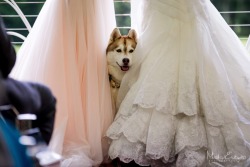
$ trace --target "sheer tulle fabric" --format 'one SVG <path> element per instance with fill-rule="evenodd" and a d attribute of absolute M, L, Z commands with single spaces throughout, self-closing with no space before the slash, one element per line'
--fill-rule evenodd
<path fill-rule="evenodd" d="M 250 124 L 250 57 L 241 42 L 209 0 L 146 0 L 140 1 L 132 0 L 132 21 L 141 24 L 136 27 L 140 36 L 136 51 L 136 63 L 124 77 L 118 97 L 119 110 L 114 121 L 108 130 L 107 134 L 112 140 L 109 152 L 110 158 L 119 158 L 126 162 L 133 160 L 140 165 L 162 166 L 173 163 L 177 166 L 207 166 L 211 165 L 234 166 L 249 166 L 248 161 L 250 153 Z M 230 160 L 220 161 L 210 155 L 228 156 Z M 141 7 L 141 11 L 134 12 L 137 5 Z M 242 157 L 239 162 L 231 157 Z"/>
<path fill-rule="evenodd" d="M 105 49 L 111 32 L 115 25 L 114 9 L 112 0 L 74 0 L 47 0 L 42 9 L 32 30 L 19 51 L 16 65 L 11 75 L 17 79 L 41 82 L 48 85 L 56 96 L 57 100 L 57 112 L 54 133 L 50 144 L 50 148 L 60 153 L 64 156 L 63 166 L 91 166 L 100 164 L 105 156 L 107 156 L 108 146 L 107 142 L 105 138 L 105 133 L 113 118 L 106 63 Z"/>

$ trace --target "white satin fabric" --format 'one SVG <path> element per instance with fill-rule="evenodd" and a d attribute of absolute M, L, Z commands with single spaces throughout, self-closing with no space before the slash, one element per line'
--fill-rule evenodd
<path fill-rule="evenodd" d="M 51 88 L 57 99 L 57 108 L 56 119 L 53 136 L 50 145 L 51 149 L 63 155 L 62 166 L 83 167 L 99 165 L 107 155 L 108 147 L 107 139 L 105 133 L 113 118 L 109 84 L 107 71 L 105 50 L 107 46 L 110 34 L 115 26 L 114 4 L 112 0 L 47 0 L 44 5 L 30 33 L 20 49 L 18 55 L 18 59 L 15 67 L 11 75 L 16 79 L 40 82 L 46 84 Z"/>
<path fill-rule="evenodd" d="M 136 57 L 135 64 L 123 79 L 118 98 L 119 110 L 114 121 L 106 133 L 112 140 L 109 152 L 111 158 L 119 157 L 123 161 L 128 162 L 132 160 L 141 165 L 162 166 L 170 165 L 183 167 L 200 166 L 249 166 L 250 144 L 250 57 L 241 42 L 209 0 L 132 0 L 132 20 L 139 35 L 139 40 L 135 53 Z M 216 159 L 215 155 L 226 160 Z"/>

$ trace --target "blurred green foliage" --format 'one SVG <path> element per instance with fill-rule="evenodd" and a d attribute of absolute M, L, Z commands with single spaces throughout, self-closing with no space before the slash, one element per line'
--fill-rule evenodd
<path fill-rule="evenodd" d="M 16 11 L 8 4 L 6 2 L 5 4 L 3 0 L 0 0 L 0 14 L 3 18 L 5 25 L 6 23 L 6 28 L 26 28 L 23 22 L 20 17 L 8 17 L 3 15 L 17 15 Z M 17 3 L 17 4 L 21 10 L 25 15 L 38 15 L 43 5 L 43 3 L 27 4 Z M 36 19 L 36 17 L 26 17 L 32 27 Z M 19 31 L 14 31 L 20 33 L 25 36 L 27 36 L 28 32 L 28 30 L 17 30 Z M 13 36 L 13 41 L 18 42 L 22 42 L 22 40 L 18 38 Z M 15 2 L 29 2 L 32 0 L 15 0 Z M 31 1 L 40 2 L 45 2 L 45 0 L 33 0 Z"/>
<path fill-rule="evenodd" d="M 120 2 L 122 1 L 116 2 L 116 1 L 114 2 L 115 14 L 130 14 L 130 5 L 129 1 Z M 123 16 L 118 15 L 117 17 L 116 15 L 116 23 L 117 27 L 130 27 L 131 25 L 131 21 L 130 16 L 127 15 Z M 120 30 L 121 34 L 125 34 L 124 35 L 128 33 L 129 29 L 130 28 L 120 28 Z"/>
<path fill-rule="evenodd" d="M 250 11 L 250 0 L 211 0 L 211 1 L 217 9 L 217 10 L 222 11 Z M 223 13 L 221 14 L 228 24 L 248 24 L 250 25 L 250 13 Z M 232 26 L 231 28 L 232 28 L 239 37 L 248 37 L 250 33 L 250 26 Z"/>

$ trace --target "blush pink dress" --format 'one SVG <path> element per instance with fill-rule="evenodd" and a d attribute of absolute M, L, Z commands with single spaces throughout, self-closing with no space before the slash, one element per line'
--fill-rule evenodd
<path fill-rule="evenodd" d="M 107 155 L 108 145 L 105 135 L 106 130 L 113 120 L 113 114 L 110 95 L 110 91 L 107 71 L 105 50 L 111 33 L 115 25 L 114 5 L 112 0 L 47 0 L 44 5 L 30 33 L 20 49 L 18 53 L 18 59 L 15 67 L 11 74 L 12 77 L 21 80 L 40 82 L 47 85 L 51 88 L 57 99 L 57 110 L 56 119 L 53 136 L 50 145 L 51 149 L 63 155 L 63 159 L 62 166 L 95 166 L 101 163 Z"/>

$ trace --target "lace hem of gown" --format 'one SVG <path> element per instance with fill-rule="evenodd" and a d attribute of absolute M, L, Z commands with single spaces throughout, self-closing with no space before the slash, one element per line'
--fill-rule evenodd
<path fill-rule="evenodd" d="M 238 157 L 241 156 L 246 156 L 250 155 L 249 149 L 250 147 L 245 138 L 247 134 L 243 134 L 250 126 L 240 123 L 232 123 L 219 126 L 213 126 L 207 123 L 202 116 L 196 115 L 192 116 L 182 115 L 175 115 L 167 114 L 154 110 L 154 108 L 147 108 L 135 107 L 132 115 L 123 115 L 121 114 L 117 116 L 114 122 L 108 130 L 107 135 L 109 137 L 113 140 L 109 150 L 109 156 L 113 159 L 118 157 L 125 162 L 129 162 L 133 160 L 140 165 L 148 165 L 157 166 L 166 163 L 170 163 L 176 160 L 176 155 L 179 154 L 188 148 L 191 150 L 198 150 L 203 149 L 206 153 L 206 157 L 209 152 L 215 155 L 225 156 L 229 153 Z"/>

